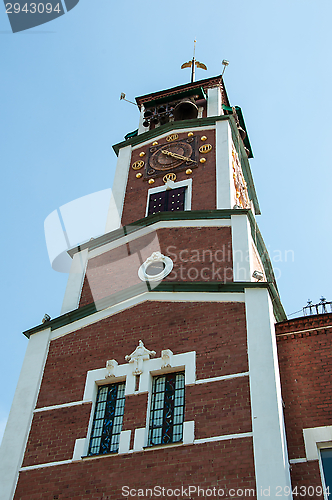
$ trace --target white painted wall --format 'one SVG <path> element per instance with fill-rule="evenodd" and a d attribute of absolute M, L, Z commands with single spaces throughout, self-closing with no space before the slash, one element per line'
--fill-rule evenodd
<path fill-rule="evenodd" d="M 12 500 L 18 477 L 18 471 L 21 466 L 35 406 L 48 351 L 51 329 L 46 327 L 45 330 L 35 333 L 30 337 L 14 398 L 0 449 L 0 500 Z"/>
<path fill-rule="evenodd" d="M 254 459 L 257 490 L 257 499 L 269 497 L 275 499 L 278 487 L 291 486 L 283 416 L 280 382 L 272 305 L 267 289 L 253 288 L 245 290 L 245 298 L 249 368 L 250 393 L 253 431 Z M 286 495 L 283 489 L 282 499 L 291 499 L 292 495 Z M 271 494 L 261 494 L 262 490 L 269 490 Z"/>
<path fill-rule="evenodd" d="M 217 184 L 216 189 L 217 209 L 228 209 L 233 208 L 233 199 L 232 192 L 234 184 L 232 177 L 232 156 L 231 152 L 232 144 L 232 139 L 230 126 L 227 120 L 223 120 L 216 123 L 216 182 Z"/>
<path fill-rule="evenodd" d="M 212 88 L 208 88 L 207 102 L 207 115 L 208 117 L 213 116 L 219 116 L 223 114 L 222 107 L 222 97 L 220 87 L 216 87 Z"/>
<path fill-rule="evenodd" d="M 149 130 L 149 127 L 144 127 L 143 124 L 144 120 L 145 122 L 144 116 L 145 108 L 143 105 L 141 106 L 140 115 L 138 131 L 138 135 L 139 135 Z"/>
<path fill-rule="evenodd" d="M 231 215 L 232 229 L 232 241 L 233 263 L 233 277 L 234 281 L 252 281 L 253 261 L 251 239 L 251 230 L 249 221 L 247 215 L 243 214 L 239 215 Z"/>
<path fill-rule="evenodd" d="M 107 217 L 105 233 L 112 231 L 118 228 L 121 220 L 125 196 L 131 156 L 131 146 L 129 145 L 120 149 L 119 152 L 113 186 L 113 197 L 111 201 Z"/>
<path fill-rule="evenodd" d="M 85 274 L 85 271 L 88 259 L 88 248 L 82 251 L 74 254 L 65 292 L 64 298 L 61 310 L 61 315 L 78 308 L 82 288 Z"/>

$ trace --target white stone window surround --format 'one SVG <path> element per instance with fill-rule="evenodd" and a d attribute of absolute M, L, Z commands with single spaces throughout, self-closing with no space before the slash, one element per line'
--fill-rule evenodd
<path fill-rule="evenodd" d="M 320 459 L 319 448 L 332 448 L 332 426 L 323 426 L 321 427 L 307 428 L 303 430 L 304 444 L 305 442 L 306 459 L 307 461 L 318 460 Z"/>
<path fill-rule="evenodd" d="M 146 209 L 145 215 L 147 218 L 148 214 L 150 196 L 154 194 L 162 192 L 167 190 L 178 189 L 176 188 L 186 187 L 185 194 L 185 198 L 184 207 L 185 211 L 191 210 L 192 190 L 192 178 L 177 182 L 169 181 L 162 186 L 160 186 L 148 189 Z"/>
<path fill-rule="evenodd" d="M 173 261 L 167 256 L 162 255 L 160 252 L 153 252 L 151 256 L 139 267 L 138 271 L 138 275 L 141 281 L 152 281 L 152 282 L 161 280 L 169 274 L 170 274 L 173 268 Z M 164 264 L 164 268 L 159 274 L 155 275 L 149 275 L 147 272 L 149 265 L 157 262 L 161 262 Z"/>
<path fill-rule="evenodd" d="M 149 424 L 151 398 L 152 380 L 154 376 L 179 371 L 185 371 L 185 385 L 193 385 L 196 381 L 196 351 L 186 353 L 171 355 L 171 366 L 166 367 L 162 367 L 163 361 L 162 357 L 145 360 L 143 363 L 144 370 L 139 379 L 139 389 L 135 392 L 136 377 L 133 373 L 133 364 L 129 363 L 116 366 L 114 370 L 114 376 L 105 378 L 108 373 L 107 367 L 99 369 L 88 371 L 87 374 L 83 398 L 83 402 L 91 402 L 92 404 L 87 434 L 86 438 L 80 438 L 76 440 L 74 449 L 73 460 L 80 460 L 87 455 L 95 409 L 95 405 L 98 387 L 102 385 L 106 385 L 126 381 L 125 396 L 137 394 L 148 393 L 149 395 L 146 416 L 146 427 L 135 429 L 134 444 L 134 450 L 129 450 L 131 431 L 122 431 L 120 435 L 119 453 L 128 453 L 132 451 L 141 451 L 147 446 L 147 440 Z M 183 444 L 194 443 L 194 422 L 184 422 L 183 435 Z"/>

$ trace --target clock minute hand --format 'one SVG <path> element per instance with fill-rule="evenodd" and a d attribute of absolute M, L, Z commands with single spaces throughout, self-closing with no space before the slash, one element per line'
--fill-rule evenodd
<path fill-rule="evenodd" d="M 185 157 L 176 153 L 172 153 L 172 152 L 166 150 L 162 150 L 162 153 L 166 155 L 171 156 L 177 159 L 181 159 L 186 161 L 190 161 L 191 162 L 196 163 L 195 161 L 187 157 Z"/>

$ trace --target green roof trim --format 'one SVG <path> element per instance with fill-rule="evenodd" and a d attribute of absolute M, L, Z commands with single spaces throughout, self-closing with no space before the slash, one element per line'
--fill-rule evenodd
<path fill-rule="evenodd" d="M 138 129 L 137 129 L 132 132 L 126 134 L 124 138 L 126 139 L 124 140 L 127 140 L 138 135 Z"/>
<path fill-rule="evenodd" d="M 246 136 L 243 142 L 244 142 L 245 147 L 249 150 L 249 158 L 254 158 L 248 134 L 243 115 L 242 110 L 239 106 L 235 106 L 235 109 L 238 116 L 240 125 L 242 129 L 246 132 Z M 222 107 L 224 110 L 232 112 L 234 108 L 224 105 L 223 103 Z"/>
<path fill-rule="evenodd" d="M 142 228 L 147 227 L 161 221 L 188 220 L 220 219 L 231 219 L 231 215 L 242 213 L 246 214 L 249 211 L 245 209 L 230 210 L 225 209 L 223 210 L 197 211 L 185 211 L 177 212 L 173 211 L 165 212 L 161 212 L 145 217 L 111 232 L 103 235 L 95 239 L 92 239 L 83 244 L 68 250 L 68 253 L 72 258 L 75 253 L 89 248 L 89 251 L 121 238 L 129 234 L 136 232 Z"/>
<path fill-rule="evenodd" d="M 246 288 L 268 288 L 272 300 L 274 312 L 277 321 L 282 321 L 287 318 L 280 304 L 281 308 L 275 299 L 274 290 L 270 283 L 262 282 L 255 283 L 251 282 L 223 283 L 191 282 L 164 282 L 155 287 L 152 292 L 178 292 L 195 293 L 199 292 L 214 293 L 222 292 L 229 293 L 243 293 Z M 33 334 L 51 327 L 52 331 L 91 315 L 97 312 L 108 308 L 114 305 L 146 292 L 146 284 L 142 283 L 134 286 L 124 291 L 112 295 L 93 303 L 74 310 L 70 312 L 23 332 L 28 339 Z"/>
<path fill-rule="evenodd" d="M 222 116 L 209 117 L 185 120 L 173 122 L 169 122 L 154 129 L 149 131 L 145 132 L 125 141 L 123 141 L 112 146 L 117 156 L 118 156 L 120 149 L 129 145 L 133 147 L 141 143 L 152 140 L 156 137 L 162 134 L 167 133 L 173 130 L 190 128 L 213 125 L 220 120 L 230 120 L 231 115 L 220 115 Z"/>

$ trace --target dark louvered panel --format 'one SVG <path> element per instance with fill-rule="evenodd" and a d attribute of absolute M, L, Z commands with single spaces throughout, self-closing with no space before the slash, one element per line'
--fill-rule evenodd
<path fill-rule="evenodd" d="M 185 195 L 185 187 L 181 187 L 176 189 L 168 190 L 157 193 L 150 196 L 149 203 L 148 216 L 159 212 L 168 211 L 184 211 Z"/>
<path fill-rule="evenodd" d="M 168 211 L 184 211 L 185 193 L 185 187 L 180 188 L 168 191 L 167 210 Z"/>
<path fill-rule="evenodd" d="M 150 196 L 149 203 L 148 215 L 151 215 L 157 213 L 162 212 L 167 210 L 166 205 L 166 199 L 167 191 L 161 191 L 163 192 L 153 194 Z"/>

